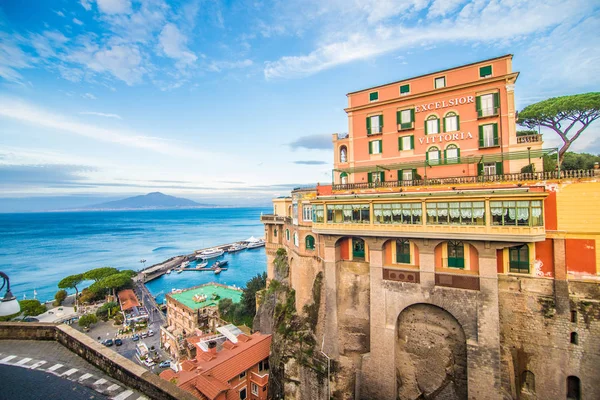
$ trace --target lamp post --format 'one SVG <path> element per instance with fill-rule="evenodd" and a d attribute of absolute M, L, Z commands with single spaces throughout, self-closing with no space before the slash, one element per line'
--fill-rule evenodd
<path fill-rule="evenodd" d="M 8 276 L 4 273 L 0 271 L 0 276 L 3 280 L 2 286 L 0 286 L 0 294 L 6 284 L 7 289 L 4 298 L 0 299 L 0 316 L 6 316 L 15 314 L 20 312 L 20 306 L 16 298 L 10 290 L 10 285 Z"/>

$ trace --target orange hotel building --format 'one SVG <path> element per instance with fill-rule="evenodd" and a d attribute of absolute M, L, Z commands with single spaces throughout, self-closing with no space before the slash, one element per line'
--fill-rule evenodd
<path fill-rule="evenodd" d="M 324 304 L 316 331 L 325 352 L 338 366 L 328 382 L 334 398 L 387 399 L 596 399 L 600 398 L 600 219 L 600 170 L 543 171 L 542 156 L 556 157 L 557 149 L 545 149 L 542 134 L 517 135 L 514 93 L 518 73 L 512 71 L 512 54 L 350 93 L 348 97 L 348 134 L 333 134 L 334 164 L 332 184 L 294 190 L 290 197 L 273 199 L 274 215 L 264 215 L 269 280 L 275 276 L 273 261 L 278 248 L 286 248 L 290 268 L 287 280 L 296 293 L 296 310 L 313 301 L 313 282 L 320 273 L 323 277 L 321 300 Z M 302 398 L 302 375 L 292 370 L 285 398 Z"/>

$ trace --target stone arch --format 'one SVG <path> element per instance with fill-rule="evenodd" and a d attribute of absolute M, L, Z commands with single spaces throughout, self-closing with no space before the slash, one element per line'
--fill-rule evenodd
<path fill-rule="evenodd" d="M 383 257 L 384 265 L 403 264 L 416 265 L 420 265 L 419 247 L 416 241 L 412 238 L 390 238 L 384 242 L 382 247 L 384 252 Z M 399 241 L 406 241 L 408 246 L 409 253 L 409 257 L 403 257 L 399 256 Z"/>
<path fill-rule="evenodd" d="M 348 260 L 357 261 L 369 261 L 368 252 L 369 246 L 368 246 L 366 238 L 355 236 L 344 236 L 338 238 L 335 243 L 335 247 L 338 249 L 337 253 L 336 260 Z M 361 251 L 359 242 L 362 242 L 362 251 Z"/>
<path fill-rule="evenodd" d="M 479 271 L 479 251 L 474 245 L 467 241 L 456 240 L 440 241 L 434 248 L 435 269 L 449 268 L 467 269 L 471 271 Z M 463 243 L 462 253 L 459 249 L 458 243 Z M 462 262 L 459 260 L 462 254 Z"/>
<path fill-rule="evenodd" d="M 467 355 L 466 334 L 460 322 L 448 311 L 435 305 L 423 303 L 419 303 L 408 306 L 399 314 L 396 324 L 395 357 L 395 365 L 398 399 L 468 399 L 467 368 Z"/>
<path fill-rule="evenodd" d="M 347 155 L 348 155 L 347 151 L 347 147 L 346 145 L 342 145 L 339 149 L 340 163 L 344 163 L 347 162 Z"/>

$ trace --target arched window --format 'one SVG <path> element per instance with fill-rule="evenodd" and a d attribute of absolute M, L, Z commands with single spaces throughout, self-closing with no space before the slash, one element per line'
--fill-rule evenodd
<path fill-rule="evenodd" d="M 434 146 L 432 146 L 427 150 L 426 157 L 429 164 L 430 165 L 438 165 L 440 161 L 440 151 L 438 147 Z"/>
<path fill-rule="evenodd" d="M 569 376 L 567 379 L 567 400 L 580 400 L 581 398 L 581 383 L 579 378 L 575 376 Z"/>
<path fill-rule="evenodd" d="M 272 236 L 277 237 L 277 236 L 278 231 L 276 227 L 273 232 L 274 232 L 274 235 Z"/>
<path fill-rule="evenodd" d="M 294 232 L 294 245 L 297 247 L 299 247 L 299 241 L 297 232 Z"/>
<path fill-rule="evenodd" d="M 410 255 L 410 244 L 409 240 L 405 239 L 396 239 L 396 263 L 411 264 Z"/>
<path fill-rule="evenodd" d="M 286 240 L 289 241 L 290 239 L 290 234 L 289 229 L 286 229 Z"/>
<path fill-rule="evenodd" d="M 346 172 L 342 172 L 340 175 L 340 180 L 341 184 L 347 184 L 347 182 L 348 174 Z"/>
<path fill-rule="evenodd" d="M 447 252 L 448 256 L 447 265 L 448 268 L 464 268 L 464 243 L 460 241 L 449 241 L 447 245 Z"/>
<path fill-rule="evenodd" d="M 526 392 L 530 394 L 534 394 L 535 392 L 535 375 L 530 371 L 526 370 L 522 372 L 521 379 L 521 392 Z"/>
<path fill-rule="evenodd" d="M 340 149 L 340 162 L 343 163 L 347 162 L 347 147 L 345 146 L 341 146 Z"/>
<path fill-rule="evenodd" d="M 315 240 L 313 236 L 311 235 L 307 235 L 305 239 L 305 243 L 306 249 L 307 249 L 311 250 L 315 248 Z"/>
<path fill-rule="evenodd" d="M 425 134 L 435 134 L 440 133 L 440 122 L 437 116 L 433 115 L 430 115 L 425 121 Z"/>
<path fill-rule="evenodd" d="M 453 144 L 449 144 L 446 148 L 444 152 L 444 158 L 447 164 L 451 164 L 458 163 L 460 160 L 460 150 L 457 145 Z"/>
<path fill-rule="evenodd" d="M 448 112 L 444 118 L 444 122 L 443 124 L 444 128 L 444 132 L 452 132 L 457 131 L 460 129 L 459 124 L 459 116 L 454 112 Z"/>
<path fill-rule="evenodd" d="M 365 244 L 363 239 L 357 238 L 352 238 L 352 243 L 353 259 L 364 259 L 365 257 Z"/>
<path fill-rule="evenodd" d="M 509 248 L 509 271 L 512 273 L 524 273 L 528 274 L 530 272 L 529 261 L 529 246 L 526 244 Z"/>

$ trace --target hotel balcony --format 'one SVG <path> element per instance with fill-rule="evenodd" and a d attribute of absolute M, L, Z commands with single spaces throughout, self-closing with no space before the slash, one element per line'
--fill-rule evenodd
<path fill-rule="evenodd" d="M 526 135 L 518 136 L 516 137 L 517 141 L 517 144 L 521 144 L 534 143 L 538 144 L 539 143 L 543 143 L 543 141 L 542 134 L 532 134 L 530 135 Z"/>
<path fill-rule="evenodd" d="M 291 224 L 292 222 L 292 218 L 290 217 L 274 215 L 270 214 L 265 214 L 267 215 L 261 215 L 260 219 L 262 223 L 264 223 L 282 225 L 286 223 Z"/>

